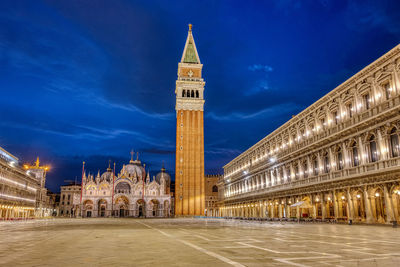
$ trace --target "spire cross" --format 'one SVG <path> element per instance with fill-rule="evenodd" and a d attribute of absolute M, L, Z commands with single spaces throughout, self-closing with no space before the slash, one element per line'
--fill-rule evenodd
<path fill-rule="evenodd" d="M 188 24 L 189 28 L 189 31 L 192 31 L 192 24 Z"/>

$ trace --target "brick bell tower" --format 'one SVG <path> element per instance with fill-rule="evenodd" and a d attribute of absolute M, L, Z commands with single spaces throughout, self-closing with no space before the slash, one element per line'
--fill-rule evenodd
<path fill-rule="evenodd" d="M 176 161 L 175 194 L 175 215 L 204 215 L 205 203 L 204 174 L 204 136 L 203 115 L 204 99 L 203 95 L 205 83 L 201 74 L 203 66 L 200 61 L 192 34 L 192 25 L 189 23 L 189 30 L 181 60 L 178 66 L 178 75 L 175 92 L 176 96 Z"/>

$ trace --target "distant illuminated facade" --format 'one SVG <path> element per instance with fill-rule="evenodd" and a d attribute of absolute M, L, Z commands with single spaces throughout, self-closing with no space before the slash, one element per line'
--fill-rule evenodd
<path fill-rule="evenodd" d="M 45 182 L 46 171 L 39 166 L 39 161 L 38 159 L 35 166 L 24 165 L 24 167 L 20 166 L 18 158 L 0 147 L 0 220 L 19 219 L 24 219 L 48 216 L 52 215 L 53 210 L 53 206 L 49 205 L 52 199 L 46 194 L 47 190 L 44 186 Z"/>
<path fill-rule="evenodd" d="M 58 216 L 69 217 L 75 217 L 75 212 L 77 205 L 76 203 L 74 206 L 74 198 L 76 201 L 80 201 L 81 189 L 81 185 L 79 184 L 70 184 L 72 185 L 68 185 L 62 186 L 60 188 L 60 201 L 59 205 Z"/>
<path fill-rule="evenodd" d="M 217 202 L 219 201 L 218 185 L 217 185 L 220 179 L 222 179 L 222 175 L 205 175 L 205 181 L 204 179 L 205 185 L 205 216 L 214 217 L 218 216 Z"/>
<path fill-rule="evenodd" d="M 400 152 L 399 147 L 400 113 L 400 44 L 336 88 L 224 166 L 224 197 L 220 210 L 223 216 L 242 217 L 297 218 L 305 217 L 324 220 L 349 221 L 372 223 L 389 223 L 400 219 Z"/>
<path fill-rule="evenodd" d="M 113 174 L 113 169 L 109 166 L 106 172 L 100 175 L 100 171 L 95 177 L 91 174 L 83 176 L 82 195 L 82 200 L 76 193 L 73 202 L 77 207 L 82 209 L 81 217 L 107 217 L 111 216 L 124 217 L 167 217 L 171 216 L 170 176 L 163 168 L 151 181 L 149 173 L 146 172 L 139 159 L 133 160 L 133 153 L 129 164 L 123 165 L 121 171 L 116 175 Z M 80 213 L 76 212 L 77 216 Z"/>

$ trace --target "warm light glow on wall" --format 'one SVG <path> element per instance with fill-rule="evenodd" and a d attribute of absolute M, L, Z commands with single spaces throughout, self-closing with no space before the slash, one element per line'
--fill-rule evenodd
<path fill-rule="evenodd" d="M 35 202 L 35 199 L 24 198 L 10 195 L 8 195 L 0 193 L 0 197 L 2 197 L 12 199 L 26 201 L 31 202 Z"/>
<path fill-rule="evenodd" d="M 38 191 L 37 190 L 36 188 L 30 186 L 26 186 L 26 185 L 15 181 L 4 177 L 2 176 L 0 176 L 0 181 L 4 181 L 18 186 L 22 188 L 25 188 L 34 192 Z"/>

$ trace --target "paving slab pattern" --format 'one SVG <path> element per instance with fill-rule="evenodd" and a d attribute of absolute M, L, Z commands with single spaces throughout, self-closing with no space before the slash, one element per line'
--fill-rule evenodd
<path fill-rule="evenodd" d="M 331 224 L 308 224 L 265 222 L 243 222 L 218 219 L 147 219 L 85 218 L 87 219 L 54 219 L 19 222 L 0 222 L 0 266 L 178 266 L 386 266 L 400 266 L 400 228 L 395 228 L 380 226 L 341 225 Z"/>

